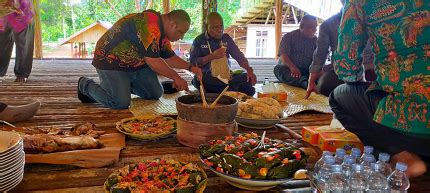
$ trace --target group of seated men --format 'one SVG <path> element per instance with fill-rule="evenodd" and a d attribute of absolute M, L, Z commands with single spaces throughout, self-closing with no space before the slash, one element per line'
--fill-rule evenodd
<path fill-rule="evenodd" d="M 407 172 L 408 176 L 419 176 L 428 170 L 422 159 L 430 157 L 430 147 L 429 84 L 430 77 L 428 64 L 430 39 L 430 25 L 426 25 L 426 19 L 430 14 L 430 4 L 419 3 L 402 8 L 402 11 L 383 14 L 377 13 L 381 4 L 376 1 L 369 1 L 363 5 L 360 1 L 347 1 L 342 15 L 338 14 L 325 21 L 320 28 L 319 38 L 315 37 L 317 22 L 316 18 L 308 15 L 302 18 L 299 29 L 286 34 L 282 39 L 279 51 L 280 59 L 274 71 L 275 76 L 282 82 L 307 89 L 307 97 L 315 91 L 329 96 L 330 105 L 334 113 L 345 128 L 354 133 L 367 145 L 373 145 L 377 150 L 391 153 L 393 163 L 398 161 L 407 163 L 409 167 Z M 192 84 L 199 90 L 201 82 L 207 92 L 220 92 L 228 85 L 230 90 L 242 92 L 254 96 L 256 77 L 247 60 L 229 36 L 223 33 L 223 22 L 219 13 L 210 13 L 207 18 L 206 32 L 198 36 L 194 41 L 188 62 L 175 55 L 170 43 L 182 39 L 190 27 L 191 19 L 184 10 L 176 10 L 163 14 L 150 10 L 140 13 L 130 14 L 117 21 L 97 42 L 93 64 L 99 76 L 99 82 L 82 76 L 78 81 L 78 98 L 85 103 L 97 102 L 114 109 L 124 109 L 129 107 L 132 93 L 144 99 L 157 100 L 163 95 L 163 88 L 157 76 L 162 75 L 173 80 L 172 86 L 179 90 L 188 90 L 188 83 L 172 68 L 189 70 L 195 74 Z M 225 78 L 214 77 L 214 69 L 212 64 L 223 59 L 226 63 L 231 55 L 246 72 L 232 73 Z M 335 51 L 331 61 L 334 65 L 324 65 L 330 49 Z M 386 3 L 404 5 L 403 0 L 394 0 Z M 376 74 L 372 63 L 377 65 Z M 373 60 L 372 51 L 376 54 Z"/>

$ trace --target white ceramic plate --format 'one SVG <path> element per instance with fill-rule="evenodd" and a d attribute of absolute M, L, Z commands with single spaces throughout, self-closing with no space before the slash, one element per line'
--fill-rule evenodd
<path fill-rule="evenodd" d="M 242 178 L 235 176 L 219 172 L 209 166 L 200 158 L 201 162 L 208 168 L 219 176 L 223 178 L 230 184 L 236 187 L 243 189 L 257 191 L 266 190 L 275 187 L 280 184 L 288 181 L 293 180 L 293 178 L 279 179 L 268 180 L 248 179 Z"/>

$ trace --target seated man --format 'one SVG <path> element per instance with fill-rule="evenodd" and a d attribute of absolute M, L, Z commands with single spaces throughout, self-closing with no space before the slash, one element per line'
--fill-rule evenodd
<path fill-rule="evenodd" d="M 36 114 L 40 107 L 41 103 L 38 101 L 29 104 L 16 106 L 10 105 L 0 102 L 0 121 L 5 121 L 9 123 L 14 123 L 27 120 L 31 118 Z"/>
<path fill-rule="evenodd" d="M 215 12 L 211 12 L 207 18 L 207 32 L 196 37 L 193 43 L 190 55 L 190 60 L 192 64 L 197 64 L 203 71 L 203 85 L 206 92 L 211 93 L 220 93 L 226 87 L 226 83 L 217 78 L 212 76 L 211 67 L 211 62 L 217 59 L 225 57 L 229 58 L 231 56 L 238 62 L 240 66 L 246 70 L 246 73 L 232 73 L 231 78 L 228 82 L 229 88 L 228 90 L 241 92 L 251 96 L 255 94 L 255 88 L 252 86 L 256 84 L 256 77 L 253 71 L 244 55 L 239 49 L 231 37 L 227 34 L 223 32 L 223 21 L 221 15 Z M 192 83 L 198 90 L 200 86 L 200 83 L 195 76 Z M 227 48 L 225 49 L 221 49 L 221 45 Z"/>
<path fill-rule="evenodd" d="M 306 89 L 308 84 L 309 71 L 309 67 L 312 62 L 312 56 L 316 46 L 317 36 L 316 38 L 315 34 L 317 27 L 317 19 L 313 16 L 309 15 L 305 15 L 302 19 L 300 23 L 300 28 L 291 32 L 285 34 L 282 38 L 281 42 L 279 46 L 279 54 L 278 52 L 279 59 L 277 64 L 274 69 L 274 73 L 278 80 L 282 82 L 293 86 L 300 87 Z"/>
<path fill-rule="evenodd" d="M 382 4 L 377 0 L 367 1 L 347 1 L 343 13 L 342 20 L 339 27 L 339 44 L 334 56 L 335 60 L 334 65 L 335 70 L 340 79 L 347 83 L 337 87 L 330 95 L 329 99 L 330 105 L 337 118 L 346 129 L 356 134 L 364 144 L 374 146 L 376 150 L 386 152 L 393 155 L 390 163 L 403 162 L 409 165 L 406 174 L 410 177 L 415 177 L 424 174 L 427 168 L 422 159 L 430 156 L 430 111 L 429 106 L 430 94 L 430 70 L 429 65 L 430 31 L 430 25 L 425 24 L 430 14 L 430 3 L 416 3 L 410 6 L 399 6 L 408 4 L 410 1 L 398 0 L 388 1 Z M 375 52 L 375 62 L 377 77 L 375 82 L 363 82 L 363 70 L 360 57 L 365 45 L 369 39 Z M 393 11 L 386 14 L 379 14 L 387 7 L 394 7 Z"/>
<path fill-rule="evenodd" d="M 316 92 L 321 94 L 327 96 L 338 86 L 344 82 L 338 78 L 334 71 L 332 63 L 328 65 L 324 65 L 328 56 L 330 51 L 333 53 L 337 49 L 338 39 L 338 32 L 339 24 L 341 20 L 341 11 L 339 13 L 329 18 L 321 24 L 318 38 L 317 43 L 317 47 L 314 53 L 312 63 L 310 67 L 310 74 L 308 82 L 307 93 L 305 97 L 306 99 L 310 96 L 312 92 Z M 370 43 L 368 43 L 363 53 L 363 64 L 365 68 L 366 80 L 369 81 L 374 81 L 375 79 L 373 59 L 373 54 Z M 333 62 L 333 54 L 332 55 L 331 62 Z M 343 5 L 345 1 L 341 1 Z"/>
<path fill-rule="evenodd" d="M 188 90 L 188 83 L 182 78 L 171 68 L 187 69 L 195 73 L 201 78 L 201 70 L 175 55 L 171 48 L 170 41 L 176 41 L 182 38 L 189 28 L 190 24 L 190 17 L 184 10 L 174 10 L 169 13 L 160 15 L 160 14 L 151 10 L 147 10 L 140 13 L 131 14 L 124 17 L 117 22 L 98 40 L 95 51 L 95 55 L 92 64 L 97 70 L 100 80 L 100 85 L 87 77 L 81 77 L 78 81 L 78 97 L 82 102 L 87 103 L 96 101 L 108 107 L 116 109 L 123 109 L 128 108 L 131 102 L 131 92 L 144 99 L 159 99 L 163 93 L 163 89 L 158 79 L 157 73 L 173 80 L 173 86 L 179 90 Z"/>

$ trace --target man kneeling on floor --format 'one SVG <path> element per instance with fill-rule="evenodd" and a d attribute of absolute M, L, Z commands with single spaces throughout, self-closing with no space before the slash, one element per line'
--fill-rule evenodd
<path fill-rule="evenodd" d="M 160 98 L 164 92 L 161 84 L 158 79 L 157 74 L 164 76 L 173 80 L 173 87 L 179 90 L 188 90 L 188 83 L 182 78 L 171 68 L 186 69 L 201 77 L 201 70 L 187 62 L 176 56 L 171 48 L 170 41 L 176 41 L 183 38 L 184 34 L 189 30 L 190 22 L 190 17 L 184 10 L 175 10 L 163 15 L 151 10 L 147 10 L 140 13 L 129 14 L 118 21 L 98 40 L 95 51 L 95 55 L 92 64 L 96 69 L 100 80 L 100 84 L 86 77 L 81 77 L 78 81 L 78 98 L 84 103 L 98 102 L 108 107 L 115 109 L 123 109 L 128 108 L 131 102 L 131 92 L 144 99 L 155 100 Z"/>
<path fill-rule="evenodd" d="M 213 93 L 221 93 L 228 83 L 230 91 L 238 91 L 251 96 L 255 94 L 255 88 L 252 86 L 256 84 L 256 76 L 253 71 L 253 70 L 249 65 L 248 61 L 230 36 L 224 32 L 223 20 L 220 14 L 216 12 L 210 12 L 207 18 L 207 32 L 196 37 L 193 43 L 190 55 L 190 59 L 191 63 L 196 64 L 203 69 L 203 85 L 206 92 Z M 246 74 L 240 71 L 231 73 L 230 71 L 228 58 L 231 56 L 234 58 L 242 68 L 246 70 Z M 196 76 L 191 83 L 198 89 L 200 89 L 200 80 L 199 82 Z M 216 78 L 218 74 L 221 78 Z"/>

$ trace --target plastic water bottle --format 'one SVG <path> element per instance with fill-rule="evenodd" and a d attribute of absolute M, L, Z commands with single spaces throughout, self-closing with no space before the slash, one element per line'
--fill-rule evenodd
<path fill-rule="evenodd" d="M 346 151 L 342 148 L 338 148 L 336 149 L 335 160 L 335 164 L 340 164 L 338 165 L 342 164 L 345 154 L 346 156 Z"/>
<path fill-rule="evenodd" d="M 371 165 L 372 171 L 368 179 L 368 184 L 369 188 L 368 193 L 384 193 L 388 192 L 388 184 L 387 179 L 382 172 L 382 165 L 378 163 L 372 163 Z"/>
<path fill-rule="evenodd" d="M 324 160 L 325 156 L 328 156 L 326 155 L 331 156 L 332 154 L 332 152 L 328 151 L 323 151 L 321 158 L 316 162 L 313 169 L 314 177 L 317 177 L 318 173 L 320 169 L 324 163 Z"/>
<path fill-rule="evenodd" d="M 346 179 L 349 179 L 351 175 L 352 171 L 352 165 L 356 163 L 356 162 L 355 158 L 350 155 L 346 155 L 344 158 L 344 160 L 341 166 L 342 166 L 342 173 L 345 175 Z"/>
<path fill-rule="evenodd" d="M 389 163 L 388 164 L 390 157 L 390 155 L 386 153 L 380 153 L 378 157 L 378 161 L 377 163 L 381 164 L 381 173 L 385 175 L 387 177 L 392 173 L 392 169 Z"/>
<path fill-rule="evenodd" d="M 407 192 L 408 187 L 409 189 L 410 184 L 409 180 L 405 173 L 405 170 L 406 172 L 408 166 L 404 163 L 398 162 L 396 165 L 395 170 L 389 176 L 387 180 L 390 188 L 390 191 L 393 193 L 398 193 L 403 192 L 401 193 Z"/>
<path fill-rule="evenodd" d="M 356 163 L 362 163 L 360 162 L 361 154 L 361 150 L 358 148 L 353 148 L 351 149 L 351 153 L 350 155 L 354 157 L 355 157 L 356 161 Z"/>
<path fill-rule="evenodd" d="M 324 163 L 321 167 L 318 174 L 318 179 L 317 181 L 318 185 L 322 190 L 327 191 L 327 189 L 326 185 L 330 177 L 332 164 L 333 166 L 335 162 L 334 156 L 328 155 L 324 157 Z"/>
<path fill-rule="evenodd" d="M 266 85 L 270 83 L 269 78 L 264 78 L 263 86 L 264 85 Z"/>
<path fill-rule="evenodd" d="M 365 155 L 362 163 L 361 164 L 363 165 L 365 177 L 368 178 L 370 176 L 371 170 L 371 164 L 376 162 L 376 161 L 373 155 L 372 154 L 369 154 Z"/>
<path fill-rule="evenodd" d="M 368 188 L 365 176 L 364 177 L 363 165 L 359 164 L 353 164 L 353 171 L 350 177 L 349 182 L 349 188 L 351 193 L 364 193 L 366 192 Z"/>
<path fill-rule="evenodd" d="M 327 188 L 330 192 L 331 193 L 339 193 L 348 192 L 349 186 L 348 188 L 347 181 L 342 173 L 342 169 L 341 165 L 332 165 L 332 174 L 331 172 L 330 178 L 327 183 Z"/>
<path fill-rule="evenodd" d="M 364 159 L 365 155 L 371 154 L 372 155 L 374 149 L 373 146 L 364 146 L 364 149 L 363 154 L 360 159 L 359 162 L 360 164 Z"/>

